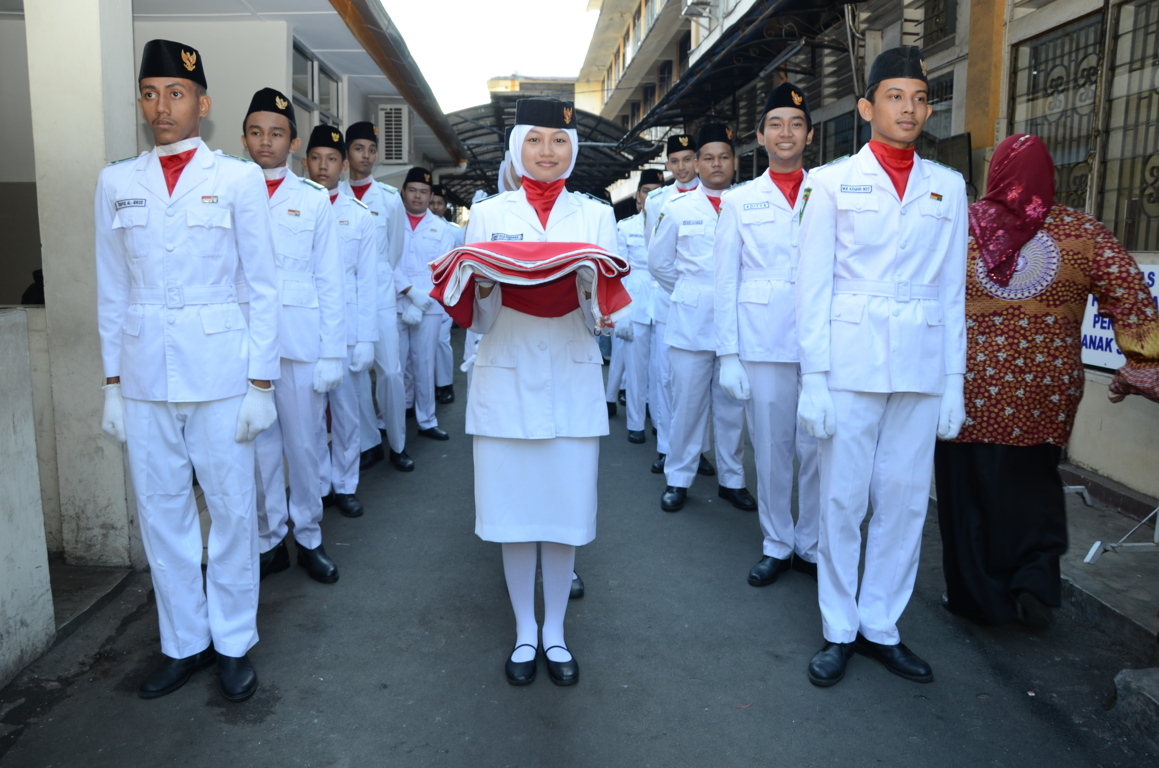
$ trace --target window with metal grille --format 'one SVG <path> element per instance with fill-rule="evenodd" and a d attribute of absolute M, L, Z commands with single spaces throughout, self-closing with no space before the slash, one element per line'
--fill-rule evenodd
<path fill-rule="evenodd" d="M 855 121 L 853 112 L 849 112 L 826 121 L 821 124 L 820 139 L 815 135 L 815 144 L 820 143 L 820 163 L 827 163 L 844 156 L 852 154 L 855 150 Z"/>
<path fill-rule="evenodd" d="M 932 109 L 932 113 L 925 126 L 916 146 L 917 155 L 927 159 L 936 159 L 938 142 L 952 135 L 952 109 L 954 89 L 954 76 L 952 72 L 930 79 L 928 86 L 928 102 Z"/>
<path fill-rule="evenodd" d="M 658 86 L 660 94 L 666 94 L 672 84 L 673 76 L 673 64 L 672 60 L 664 60 L 659 63 L 658 72 Z"/>
<path fill-rule="evenodd" d="M 957 0 L 926 0 L 922 8 L 923 13 L 921 47 L 926 48 L 953 36 L 956 30 Z"/>
<path fill-rule="evenodd" d="M 406 142 L 408 137 L 406 128 L 407 110 L 406 105 L 381 105 L 379 109 L 380 119 L 380 151 L 379 162 L 386 164 L 402 164 L 408 162 Z"/>

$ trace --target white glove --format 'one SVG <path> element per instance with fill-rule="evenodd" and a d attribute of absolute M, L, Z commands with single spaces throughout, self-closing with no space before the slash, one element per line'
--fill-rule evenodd
<path fill-rule="evenodd" d="M 410 326 L 418 325 L 422 321 L 423 315 L 423 310 L 412 301 L 401 314 L 401 320 L 405 325 Z"/>
<path fill-rule="evenodd" d="M 313 375 L 313 389 L 320 394 L 324 394 L 333 390 L 341 383 L 344 374 L 341 358 L 321 358 L 316 364 Z"/>
<path fill-rule="evenodd" d="M 366 371 L 374 361 L 374 346 L 372 342 L 366 341 L 356 343 L 351 354 L 350 359 L 349 370 L 355 373 L 360 373 Z"/>
<path fill-rule="evenodd" d="M 630 318 L 625 317 L 620 319 L 617 323 L 615 329 L 615 336 L 625 341 L 630 342 L 634 340 L 634 333 L 633 324 Z"/>
<path fill-rule="evenodd" d="M 268 389 L 259 388 L 250 381 L 239 411 L 235 441 L 241 443 L 253 441 L 257 435 L 271 426 L 275 422 L 277 415 L 274 399 L 274 387 L 272 383 Z"/>
<path fill-rule="evenodd" d="M 464 360 L 459 369 L 461 372 L 468 373 L 473 369 L 477 356 L 478 355 L 473 354 Z"/>
<path fill-rule="evenodd" d="M 798 407 L 798 419 L 800 424 L 810 436 L 819 439 L 830 439 L 835 433 L 835 407 L 827 383 L 827 375 L 823 373 L 802 374 L 802 385 Z"/>
<path fill-rule="evenodd" d="M 748 400 L 751 394 L 749 380 L 746 371 L 737 354 L 720 355 L 720 370 L 719 383 L 726 393 L 737 400 Z"/>
<path fill-rule="evenodd" d="M 964 374 L 950 374 L 945 377 L 945 388 L 940 403 L 940 408 L 937 432 L 938 437 L 945 440 L 951 440 L 957 436 L 964 423 L 965 417 L 964 388 Z"/>
<path fill-rule="evenodd" d="M 122 443 L 126 441 L 124 418 L 124 403 L 120 383 L 105 384 L 101 387 L 104 392 L 104 408 L 101 423 L 102 429 Z"/>
<path fill-rule="evenodd" d="M 428 308 L 433 304 L 434 300 L 431 296 L 413 288 L 406 293 L 406 295 L 414 305 L 418 307 L 421 313 L 425 313 Z"/>

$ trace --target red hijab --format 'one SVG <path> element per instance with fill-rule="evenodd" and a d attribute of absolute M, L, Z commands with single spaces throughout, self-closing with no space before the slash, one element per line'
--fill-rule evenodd
<path fill-rule="evenodd" d="M 1047 215 L 1054 204 L 1054 162 L 1044 142 L 1035 135 L 1019 134 L 1010 136 L 998 145 L 991 160 L 985 196 L 969 207 L 969 227 L 988 274 L 998 285 L 1006 286 L 1014 274 L 1020 249 L 1041 229 Z"/>

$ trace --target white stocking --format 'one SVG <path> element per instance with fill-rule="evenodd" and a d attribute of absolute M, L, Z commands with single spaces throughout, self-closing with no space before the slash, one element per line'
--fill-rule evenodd
<path fill-rule="evenodd" d="M 545 650 L 553 646 L 567 647 L 564 635 L 564 620 L 568 604 L 575 560 L 575 547 L 551 542 L 541 542 L 541 563 L 544 609 L 543 638 L 543 646 Z M 556 648 L 547 654 L 549 659 L 560 662 L 569 661 L 572 657 L 567 651 Z"/>
<path fill-rule="evenodd" d="M 502 543 L 502 552 L 505 577 L 516 622 L 517 639 L 515 644 L 520 647 L 525 644 L 531 647 L 521 647 L 512 654 L 511 659 L 517 662 L 531 661 L 535 656 L 538 639 L 538 627 L 535 617 L 534 603 L 537 556 L 537 544 L 534 542 Z"/>

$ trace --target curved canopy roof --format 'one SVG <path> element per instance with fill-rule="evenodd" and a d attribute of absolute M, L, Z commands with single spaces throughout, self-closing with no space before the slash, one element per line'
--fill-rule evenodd
<path fill-rule="evenodd" d="M 448 114 L 447 118 L 467 151 L 467 167 L 462 173 L 442 172 L 439 180 L 455 203 L 468 206 L 476 190 L 483 189 L 489 194 L 497 192 L 496 177 L 505 153 L 504 138 L 505 128 L 514 124 L 515 104 L 527 95 L 516 93 L 492 93 L 491 102 Z M 642 138 L 620 145 L 625 139 L 625 129 L 620 125 L 592 113 L 576 110 L 580 150 L 576 165 L 567 183 L 568 190 L 583 192 L 607 200 L 607 187 L 650 161 L 662 152 L 663 145 Z"/>

